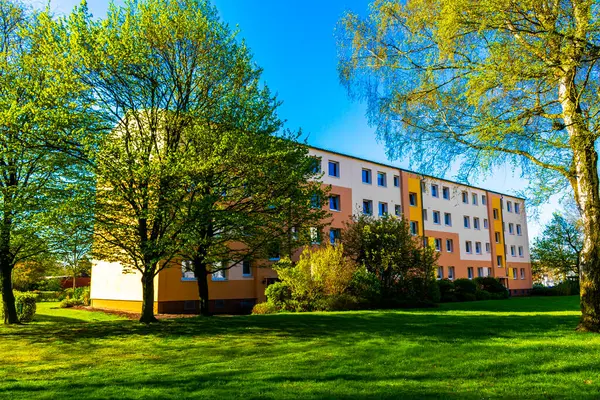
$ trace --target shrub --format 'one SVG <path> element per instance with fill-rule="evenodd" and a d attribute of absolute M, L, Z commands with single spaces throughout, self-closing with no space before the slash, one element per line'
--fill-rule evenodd
<path fill-rule="evenodd" d="M 453 302 L 457 300 L 455 294 L 455 284 L 451 280 L 445 279 L 437 280 L 437 284 L 439 288 L 440 294 L 440 302 Z"/>
<path fill-rule="evenodd" d="M 88 286 L 83 286 L 85 287 L 80 287 L 76 288 L 73 292 L 73 298 L 78 299 L 82 301 L 83 305 L 88 306 L 90 305 L 90 287 Z"/>
<path fill-rule="evenodd" d="M 479 277 L 474 280 L 481 290 L 484 290 L 490 293 L 503 293 L 508 291 L 497 278 L 491 277 Z"/>
<path fill-rule="evenodd" d="M 58 292 L 62 291 L 61 280 L 60 278 L 50 278 L 46 279 L 42 279 L 37 285 L 37 289 L 40 291 L 45 291 Z"/>
<path fill-rule="evenodd" d="M 546 287 L 542 285 L 536 284 L 533 287 L 529 295 L 536 296 L 561 296 L 578 295 L 580 289 L 578 281 L 565 281 L 553 287 Z"/>
<path fill-rule="evenodd" d="M 38 296 L 37 299 L 38 302 L 53 302 L 58 301 L 61 294 L 61 292 L 59 291 L 33 291 L 32 293 L 36 294 Z"/>
<path fill-rule="evenodd" d="M 60 303 L 60 307 L 63 308 L 70 308 L 76 306 L 82 306 L 84 305 L 83 300 L 79 299 L 71 298 L 72 299 L 66 298 Z"/>
<path fill-rule="evenodd" d="M 475 294 L 476 300 L 490 300 L 492 297 L 491 293 L 485 290 L 477 289 L 476 293 Z"/>
<path fill-rule="evenodd" d="M 346 292 L 350 286 L 357 265 L 343 255 L 343 248 L 341 244 L 336 246 L 327 245 L 314 250 L 310 248 L 306 248 L 295 265 L 287 258 L 273 265 L 283 283 L 273 290 L 271 296 L 278 301 L 288 298 L 283 285 L 288 286 L 290 294 L 289 299 L 285 301 L 283 309 L 293 311 L 311 311 L 323 306 L 322 300 L 328 296 L 337 296 Z"/>
<path fill-rule="evenodd" d="M 454 293 L 458 301 L 472 301 L 477 300 L 475 296 L 477 289 L 477 284 L 471 280 L 466 278 L 462 278 L 454 281 Z"/>
<path fill-rule="evenodd" d="M 354 310 L 360 308 L 360 303 L 358 298 L 352 295 L 348 294 L 339 294 L 325 297 L 319 300 L 316 305 L 315 309 L 322 311 L 335 311 Z"/>
<path fill-rule="evenodd" d="M 254 306 L 252 310 L 252 314 L 257 315 L 268 314 L 272 314 L 277 312 L 278 310 L 276 306 L 269 302 L 262 302 L 264 303 L 259 303 Z"/>
<path fill-rule="evenodd" d="M 37 297 L 38 297 L 35 293 L 27 292 L 20 292 L 14 291 L 15 301 L 15 305 L 17 310 L 17 314 L 20 322 L 28 322 L 32 321 L 37 309 Z M 3 303 L 0 303 L 0 318 L 4 319 Z"/>
<path fill-rule="evenodd" d="M 349 285 L 348 292 L 356 298 L 358 302 L 364 305 L 369 305 L 373 306 L 379 303 L 381 296 L 381 287 L 380 282 L 376 276 L 368 271 L 365 267 L 359 267 L 354 273 Z"/>
<path fill-rule="evenodd" d="M 286 309 L 287 304 L 291 298 L 291 289 L 287 283 L 283 282 L 277 282 L 270 285 L 266 288 L 265 292 L 268 302 L 275 306 L 278 309 Z"/>

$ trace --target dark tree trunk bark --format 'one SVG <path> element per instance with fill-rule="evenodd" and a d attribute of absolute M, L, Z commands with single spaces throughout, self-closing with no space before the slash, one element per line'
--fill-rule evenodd
<path fill-rule="evenodd" d="M 16 309 L 15 300 L 14 294 L 12 288 L 12 265 L 0 265 L 0 275 L 2 294 L 2 298 L 4 318 L 4 324 L 18 324 L 19 321 Z"/>
<path fill-rule="evenodd" d="M 140 322 L 145 323 L 152 323 L 158 321 L 154 314 L 154 276 L 153 272 L 148 272 L 143 274 L 142 279 L 143 298 L 142 307 L 142 314 L 141 312 Z M 147 266 L 145 270 L 153 270 L 153 268 Z"/>
<path fill-rule="evenodd" d="M 193 261 L 194 273 L 197 279 L 199 295 L 200 309 L 200 314 L 203 316 L 211 316 L 209 309 L 209 289 L 208 284 L 209 274 L 205 257 L 201 251 L 195 256 Z"/>

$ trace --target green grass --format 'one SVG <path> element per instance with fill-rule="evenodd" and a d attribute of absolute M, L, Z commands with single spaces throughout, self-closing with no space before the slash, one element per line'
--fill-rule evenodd
<path fill-rule="evenodd" d="M 58 309 L 55 303 L 41 303 L 35 323 L 16 327 L 0 327 L 0 398 L 15 399 L 139 399 L 169 398 L 314 399 L 326 398 L 345 399 L 510 398 L 519 399 L 600 398 L 600 335 L 574 332 L 579 317 L 578 299 L 574 297 L 546 297 L 443 305 L 438 309 L 425 310 L 290 314 L 165 320 L 150 327 L 109 315 L 84 311 Z"/>

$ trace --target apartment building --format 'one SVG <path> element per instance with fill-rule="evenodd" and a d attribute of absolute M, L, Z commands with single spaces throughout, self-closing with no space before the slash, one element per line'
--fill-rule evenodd
<path fill-rule="evenodd" d="M 354 214 L 361 213 L 380 216 L 385 214 L 403 216 L 409 221 L 412 233 L 422 237 L 440 253 L 437 277 L 451 279 L 491 276 L 499 278 L 514 296 L 526 294 L 532 286 L 532 282 L 528 235 L 524 199 L 409 171 L 378 163 L 322 149 L 312 148 L 310 153 L 320 159 L 323 173 L 323 183 L 331 186 L 331 194 L 334 199 L 329 208 L 334 215 L 329 238 L 334 240 L 347 220 Z"/>
<path fill-rule="evenodd" d="M 341 236 L 344 225 L 353 215 L 361 213 L 377 216 L 390 215 L 403 216 L 409 221 L 411 232 L 440 251 L 437 279 L 474 278 L 480 276 L 498 277 L 513 295 L 524 295 L 532 288 L 532 280 L 524 199 L 425 175 L 327 150 L 312 147 L 309 152 L 320 161 L 323 184 L 331 186 L 330 198 L 326 206 L 332 213 L 331 224 L 324 236 L 333 242 Z M 233 266 L 227 271 L 214 274 L 209 281 L 210 307 L 213 312 L 234 312 L 247 311 L 257 302 L 265 301 L 264 289 L 277 279 L 277 273 L 267 266 L 277 259 L 247 261 Z M 97 261 L 92 266 L 91 298 L 93 307 L 141 311 L 142 292 L 139 272 L 124 272 L 121 264 Z M 161 271 L 155 279 L 155 313 L 198 312 L 197 279 L 185 267 L 186 260 L 179 260 Z"/>

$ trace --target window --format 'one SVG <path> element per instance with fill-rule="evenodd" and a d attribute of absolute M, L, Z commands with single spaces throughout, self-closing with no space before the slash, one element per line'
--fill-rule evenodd
<path fill-rule="evenodd" d="M 446 239 L 446 248 L 447 252 L 453 252 L 453 243 L 452 239 Z"/>
<path fill-rule="evenodd" d="M 416 193 L 409 193 L 409 202 L 410 206 L 412 206 L 416 207 L 417 205 L 417 197 Z"/>
<path fill-rule="evenodd" d="M 196 278 L 194 272 L 192 261 L 187 260 L 183 260 L 181 264 L 182 274 L 182 280 L 196 280 Z"/>
<path fill-rule="evenodd" d="M 503 266 L 502 263 L 502 256 L 497 256 L 497 265 L 498 267 L 502 267 Z"/>
<path fill-rule="evenodd" d="M 311 197 L 311 207 L 316 209 L 321 208 L 321 198 L 317 195 L 316 194 Z"/>
<path fill-rule="evenodd" d="M 468 204 L 468 193 L 465 191 L 463 191 L 462 194 L 462 201 L 464 204 Z"/>
<path fill-rule="evenodd" d="M 482 195 L 481 197 L 481 201 L 482 205 L 486 205 L 487 204 L 487 200 L 486 195 Z"/>
<path fill-rule="evenodd" d="M 363 200 L 363 214 L 368 215 L 372 215 L 373 213 L 373 208 L 372 201 L 370 200 Z"/>
<path fill-rule="evenodd" d="M 468 216 L 464 216 L 464 227 L 468 229 L 470 228 L 470 217 Z"/>
<path fill-rule="evenodd" d="M 479 230 L 480 230 L 480 219 L 478 217 L 474 217 L 473 220 L 473 225 L 474 229 Z"/>
<path fill-rule="evenodd" d="M 520 204 L 518 203 L 514 203 L 514 212 L 517 214 L 521 213 L 520 212 Z"/>
<path fill-rule="evenodd" d="M 522 225 L 518 224 L 516 226 L 516 232 L 518 236 L 521 236 L 522 235 L 522 231 L 521 226 Z"/>
<path fill-rule="evenodd" d="M 501 244 L 500 237 L 500 232 L 495 232 L 495 242 L 499 244 L 500 242 Z"/>
<path fill-rule="evenodd" d="M 518 249 L 519 258 L 520 257 L 524 257 L 524 255 L 523 246 L 519 246 Z"/>
<path fill-rule="evenodd" d="M 341 237 L 341 230 L 336 228 L 331 228 L 330 230 L 329 239 L 330 237 L 330 242 L 332 245 L 340 241 Z"/>
<path fill-rule="evenodd" d="M 379 205 L 379 216 L 384 216 L 388 214 L 388 204 L 384 202 L 380 202 Z"/>
<path fill-rule="evenodd" d="M 431 193 L 432 197 L 436 197 L 437 198 L 439 197 L 438 186 L 439 185 L 433 184 L 431 186 Z"/>
<path fill-rule="evenodd" d="M 447 187 L 443 187 L 442 190 L 442 194 L 444 199 L 449 200 L 450 198 L 450 189 Z"/>
<path fill-rule="evenodd" d="M 412 235 L 417 235 L 418 233 L 418 222 L 414 221 L 410 221 L 410 231 Z"/>
<path fill-rule="evenodd" d="M 223 280 L 227 280 L 227 271 L 223 269 L 221 269 L 212 273 L 212 280 L 214 281 Z M 224 265 L 228 265 L 226 261 L 221 261 L 223 262 L 216 263 L 214 267 L 215 267 L 215 269 L 223 268 Z"/>
<path fill-rule="evenodd" d="M 468 267 L 467 269 L 468 275 L 468 279 L 473 279 L 473 267 Z"/>
<path fill-rule="evenodd" d="M 523 280 L 525 279 L 525 270 L 526 269 L 522 268 L 520 270 L 520 279 Z"/>
<path fill-rule="evenodd" d="M 507 212 L 512 212 L 512 203 L 511 201 L 507 201 Z"/>
<path fill-rule="evenodd" d="M 435 238 L 435 250 L 437 251 L 441 251 L 442 241 L 440 238 Z"/>
<path fill-rule="evenodd" d="M 481 254 L 481 242 L 475 242 L 475 250 L 476 254 Z"/>
<path fill-rule="evenodd" d="M 476 193 L 473 193 L 472 196 L 472 204 L 474 205 L 478 205 L 478 197 Z"/>
<path fill-rule="evenodd" d="M 242 275 L 246 277 L 248 277 L 252 276 L 252 273 L 251 264 L 250 260 L 244 260 L 242 263 Z"/>
<path fill-rule="evenodd" d="M 472 242 L 470 241 L 466 241 L 465 243 L 465 247 L 466 253 L 471 254 L 472 252 Z"/>
<path fill-rule="evenodd" d="M 428 220 L 428 216 L 427 209 L 423 209 L 422 216 L 423 216 L 423 220 L 426 221 Z"/>
<path fill-rule="evenodd" d="M 270 245 L 268 254 L 269 260 L 275 261 L 280 259 L 280 243 L 278 242 L 274 242 Z"/>
<path fill-rule="evenodd" d="M 395 214 L 396 216 L 400 216 L 401 214 L 401 206 L 399 205 L 395 205 Z"/>
<path fill-rule="evenodd" d="M 517 280 L 517 268 L 513 268 L 512 271 L 513 279 L 516 280 Z"/>
<path fill-rule="evenodd" d="M 499 216 L 498 209 L 495 209 L 494 207 L 493 212 L 493 216 L 494 220 L 498 220 L 499 218 Z"/>
<path fill-rule="evenodd" d="M 441 279 L 440 280 L 444 278 L 443 268 L 444 267 L 441 266 L 437 267 L 437 279 Z"/>
<path fill-rule="evenodd" d="M 310 227 L 309 230 L 311 241 L 312 244 L 320 244 L 320 234 L 319 230 L 315 227 Z"/>
<path fill-rule="evenodd" d="M 385 187 L 387 186 L 386 173 L 382 172 L 378 172 L 377 174 L 377 178 L 378 186 Z"/>
<path fill-rule="evenodd" d="M 452 222 L 451 215 L 450 213 L 445 213 L 444 215 L 445 221 L 445 225 L 448 226 L 452 226 Z"/>
<path fill-rule="evenodd" d="M 318 157 L 312 157 L 311 164 L 312 162 L 312 170 L 313 174 L 320 174 L 321 172 L 321 159 Z"/>
<path fill-rule="evenodd" d="M 486 242 L 485 246 L 486 248 L 486 252 L 489 253 L 491 252 L 491 247 L 489 242 Z"/>
<path fill-rule="evenodd" d="M 329 171 L 329 176 L 336 177 L 340 178 L 340 170 L 339 163 L 335 161 L 329 161 L 328 166 Z"/>
<path fill-rule="evenodd" d="M 478 267 L 477 270 L 478 277 L 482 277 L 484 276 L 483 269 L 482 267 Z"/>
<path fill-rule="evenodd" d="M 484 219 L 484 229 L 488 229 L 488 219 Z"/>
<path fill-rule="evenodd" d="M 512 245 L 510 247 L 511 256 L 515 257 L 516 255 L 516 246 Z"/>
<path fill-rule="evenodd" d="M 514 235 L 514 225 L 513 223 L 509 223 L 508 226 L 509 230 L 509 234 Z"/>
<path fill-rule="evenodd" d="M 399 187 L 399 176 L 395 175 L 394 174 L 393 181 L 395 187 Z"/>
<path fill-rule="evenodd" d="M 340 211 L 340 196 L 338 195 L 331 195 L 329 199 L 329 206 L 330 210 L 335 211 Z"/>
<path fill-rule="evenodd" d="M 448 268 L 448 279 L 450 280 L 454 280 L 455 276 L 455 267 L 451 266 L 449 267 Z"/>
<path fill-rule="evenodd" d="M 432 212 L 433 222 L 434 224 L 438 224 L 439 225 L 441 221 L 440 220 L 440 212 L 438 211 L 434 211 Z"/>
<path fill-rule="evenodd" d="M 366 184 L 371 184 L 372 182 L 372 173 L 370 169 L 362 169 L 362 182 Z"/>

